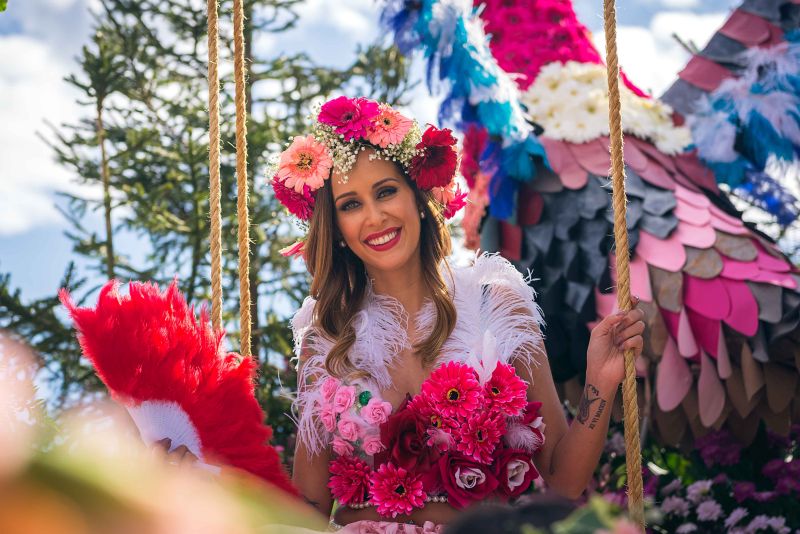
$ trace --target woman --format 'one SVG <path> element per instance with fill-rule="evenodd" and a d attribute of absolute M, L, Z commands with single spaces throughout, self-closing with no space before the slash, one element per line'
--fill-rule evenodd
<path fill-rule="evenodd" d="M 541 320 L 532 291 L 512 265 L 498 256 L 480 255 L 469 268 L 451 269 L 446 260 L 452 247 L 445 220 L 464 205 L 464 195 L 454 184 L 457 160 L 452 133 L 430 126 L 423 135 L 416 124 L 385 104 L 341 97 L 322 105 L 309 136 L 296 137 L 282 156 L 272 184 L 280 201 L 309 226 L 307 238 L 287 252 L 302 255 L 312 276 L 311 294 L 293 320 L 299 363 L 298 432 L 293 481 L 307 500 L 329 517 L 335 499 L 339 502 L 331 524 L 348 532 L 438 532 L 466 506 L 490 499 L 509 500 L 525 490 L 539 473 L 550 489 L 568 498 L 578 498 L 592 474 L 605 441 L 611 406 L 623 374 L 623 350 L 630 348 L 641 354 L 644 325 L 641 310 L 606 317 L 593 330 L 587 356 L 586 390 L 576 420 L 568 426 L 555 389 L 540 334 Z"/>

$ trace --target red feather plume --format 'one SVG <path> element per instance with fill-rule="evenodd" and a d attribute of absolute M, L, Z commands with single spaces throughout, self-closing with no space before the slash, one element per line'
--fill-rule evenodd
<path fill-rule="evenodd" d="M 101 289 L 96 308 L 79 308 L 71 300 L 67 290 L 60 291 L 60 299 L 75 322 L 84 356 L 89 360 L 115 400 L 126 406 L 135 406 L 145 401 L 164 401 L 177 403 L 190 419 L 198 434 L 203 456 L 249 472 L 294 495 L 298 493 L 290 482 L 276 451 L 268 442 L 272 435 L 272 429 L 263 423 L 264 415 L 254 395 L 253 378 L 256 371 L 254 360 L 232 353 L 225 353 L 221 347 L 224 331 L 213 331 L 203 309 L 198 322 L 193 307 L 189 307 L 174 282 L 163 292 L 153 283 L 131 282 L 128 296 L 120 295 L 118 281 L 110 281 Z"/>

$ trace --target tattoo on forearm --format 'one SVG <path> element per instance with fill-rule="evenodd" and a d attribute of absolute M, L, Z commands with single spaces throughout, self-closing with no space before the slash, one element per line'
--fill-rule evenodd
<path fill-rule="evenodd" d="M 583 396 L 578 407 L 577 419 L 579 423 L 588 426 L 589 429 L 594 429 L 599 421 L 602 414 L 606 406 L 607 402 L 599 396 L 599 391 L 593 384 L 586 384 Z M 599 400 L 594 416 L 590 416 L 593 406 Z"/>

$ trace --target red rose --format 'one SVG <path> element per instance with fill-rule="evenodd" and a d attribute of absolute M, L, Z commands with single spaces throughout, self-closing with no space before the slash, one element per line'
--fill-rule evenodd
<path fill-rule="evenodd" d="M 429 190 L 434 187 L 444 187 L 449 185 L 455 174 L 458 160 L 455 148 L 456 140 L 449 129 L 445 128 L 440 130 L 433 126 L 429 126 L 422 136 L 421 142 L 417 144 L 416 148 L 419 152 L 411 161 L 409 173 L 421 190 Z"/>
<path fill-rule="evenodd" d="M 437 448 L 427 446 L 427 425 L 419 413 L 409 404 L 410 398 L 407 397 L 396 413 L 392 414 L 385 423 L 380 425 L 380 432 L 381 442 L 386 446 L 385 450 L 374 457 L 376 465 L 390 461 L 396 465 L 413 473 L 423 475 L 423 481 L 430 477 L 424 476 L 434 468 L 441 455 Z M 427 490 L 434 481 L 432 480 L 425 484 Z"/>
<path fill-rule="evenodd" d="M 506 449 L 500 452 L 495 459 L 494 468 L 494 473 L 498 482 L 497 494 L 510 498 L 518 496 L 528 489 L 533 480 L 537 478 L 539 474 L 534 465 L 531 458 L 531 454 L 523 450 L 515 449 Z"/>
<path fill-rule="evenodd" d="M 458 509 L 464 509 L 472 503 L 486 498 L 498 488 L 498 482 L 490 466 L 480 464 L 465 458 L 457 454 L 447 454 L 440 459 L 439 468 L 443 490 L 447 492 L 449 504 Z"/>

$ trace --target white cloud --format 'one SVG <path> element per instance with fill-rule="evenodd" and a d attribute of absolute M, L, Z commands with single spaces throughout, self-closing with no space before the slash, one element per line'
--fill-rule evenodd
<path fill-rule="evenodd" d="M 667 8 L 672 9 L 681 9 L 694 8 L 699 6 L 700 4 L 699 0 L 662 0 L 662 5 Z"/>
<path fill-rule="evenodd" d="M 652 18 L 649 28 L 638 26 L 619 26 L 617 30 L 617 46 L 620 65 L 634 83 L 643 89 L 657 96 L 669 87 L 676 78 L 678 73 L 686 64 L 690 56 L 672 36 L 673 31 L 684 41 L 694 41 L 701 49 L 727 18 L 727 13 L 700 14 L 676 11 L 659 13 Z M 593 37 L 595 44 L 605 58 L 605 37 L 603 32 L 598 32 Z"/>
<path fill-rule="evenodd" d="M 46 44 L 29 36 L 0 36 L 0 100 L 0 115 L 3 119 L 0 131 L 0 236 L 23 232 L 37 226 L 62 222 L 54 206 L 54 191 L 77 191 L 68 173 L 54 162 L 52 151 L 36 134 L 46 130 L 45 120 L 57 125 L 75 120 L 79 113 L 74 94 L 62 79 L 67 74 L 65 65 L 54 58 Z"/>

